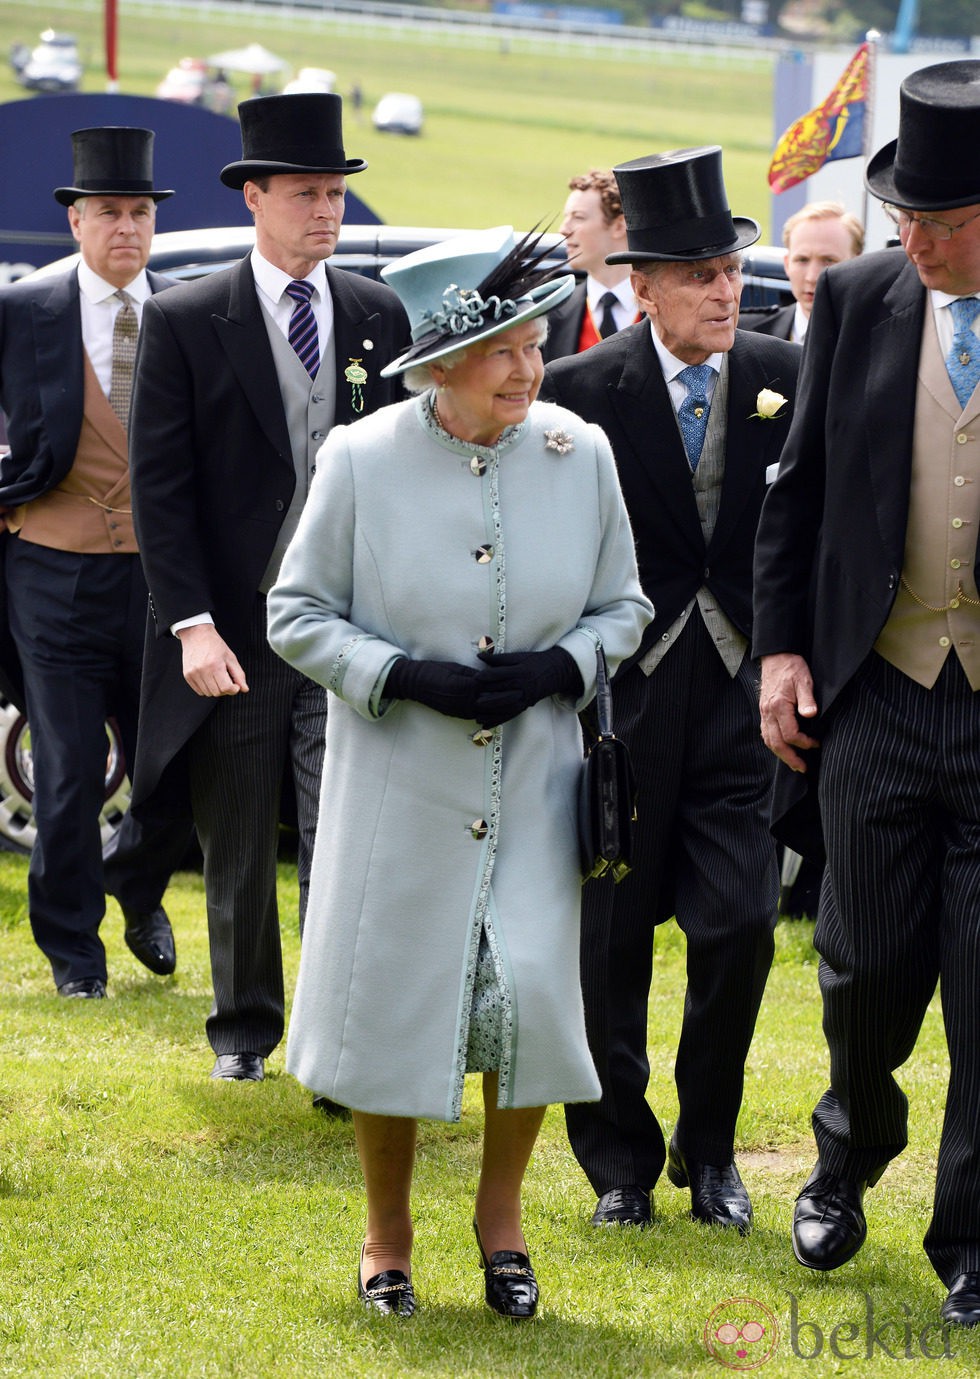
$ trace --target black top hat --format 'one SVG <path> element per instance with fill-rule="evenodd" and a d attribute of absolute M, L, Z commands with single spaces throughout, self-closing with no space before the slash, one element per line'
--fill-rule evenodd
<path fill-rule="evenodd" d="M 81 129 L 72 133 L 74 186 L 57 188 L 53 194 L 61 205 L 70 206 L 79 198 L 92 195 L 149 196 L 156 202 L 173 195 L 173 190 L 157 190 L 153 188 L 152 160 L 154 132 L 148 129 L 110 126 Z"/>
<path fill-rule="evenodd" d="M 219 177 L 226 186 L 242 190 L 246 181 L 281 173 L 318 173 L 349 174 L 363 171 L 368 165 L 363 159 L 347 159 L 343 148 L 341 123 L 342 99 L 335 93 L 297 93 L 253 98 L 239 104 L 243 158 L 224 167 Z"/>
<path fill-rule="evenodd" d="M 634 160 L 613 168 L 620 192 L 627 229 L 627 250 L 607 256 L 606 264 L 637 263 L 652 260 L 697 260 L 732 253 L 756 242 L 762 231 L 753 219 L 732 217 L 722 176 L 720 146 L 706 146 L 671 151 Z"/>
<path fill-rule="evenodd" d="M 980 203 L 980 60 L 960 60 L 934 65 L 909 74 L 900 85 L 899 135 L 871 158 L 866 169 L 866 184 L 874 196 L 908 210 L 944 209 Z"/>

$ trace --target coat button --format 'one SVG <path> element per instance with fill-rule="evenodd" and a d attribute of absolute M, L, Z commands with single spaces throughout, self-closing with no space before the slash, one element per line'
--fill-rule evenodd
<path fill-rule="evenodd" d="M 277 499 L 275 503 L 275 507 L 277 511 L 283 511 L 285 507 L 283 500 Z"/>
<path fill-rule="evenodd" d="M 471 742 L 478 747 L 486 747 L 492 741 L 494 733 L 493 729 L 485 728 L 481 728 L 471 735 Z"/>
<path fill-rule="evenodd" d="M 324 439 L 326 433 L 320 430 L 314 430 L 311 434 L 313 440 L 320 441 Z"/>
<path fill-rule="evenodd" d="M 490 545 L 482 545 L 472 553 L 477 563 L 486 564 L 492 561 L 494 553 L 494 548 Z"/>
<path fill-rule="evenodd" d="M 469 463 L 471 473 L 478 477 L 482 476 L 485 472 L 487 467 L 487 462 L 484 458 L 477 456 L 473 456 Z"/>
<path fill-rule="evenodd" d="M 475 819 L 472 824 L 468 826 L 472 836 L 476 840 L 482 840 L 486 835 L 488 831 L 488 827 L 486 821 L 482 819 Z"/>

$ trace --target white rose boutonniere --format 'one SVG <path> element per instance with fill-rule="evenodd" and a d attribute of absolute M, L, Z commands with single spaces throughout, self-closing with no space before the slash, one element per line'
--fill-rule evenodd
<path fill-rule="evenodd" d="M 787 398 L 775 391 L 765 388 L 759 392 L 756 402 L 757 412 L 750 414 L 751 418 L 768 419 L 775 419 L 787 402 Z"/>

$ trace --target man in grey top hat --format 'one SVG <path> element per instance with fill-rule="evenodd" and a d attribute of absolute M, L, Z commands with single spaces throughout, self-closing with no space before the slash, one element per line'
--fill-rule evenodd
<path fill-rule="evenodd" d="M 146 269 L 158 202 L 173 194 L 152 185 L 152 130 L 123 127 L 78 129 L 72 136 L 74 185 L 55 189 L 81 253 L 78 266 L 55 278 L 27 279 L 0 292 L 0 403 L 7 415 L 11 450 L 0 467 L 0 507 L 9 632 L 4 638 L 3 671 L 30 720 L 36 832 L 28 879 L 30 919 L 36 941 L 50 961 L 57 989 L 63 997 L 98 998 L 106 996 L 106 955 L 99 933 L 107 888 L 124 909 L 126 942 L 142 963 L 160 976 L 174 971 L 176 957 L 172 930 L 160 903 L 171 872 L 186 850 L 191 833 L 188 813 L 161 811 L 158 798 L 148 801 L 141 826 L 128 814 L 116 838 L 113 856 L 103 860 L 100 817 L 105 797 L 107 751 L 106 719 L 113 716 L 130 771 L 134 760 L 147 597 L 130 509 L 127 431 L 130 386 L 140 317 L 147 301 L 169 283 Z"/>
<path fill-rule="evenodd" d="M 755 649 L 762 657 L 762 721 L 765 740 L 780 759 L 778 830 L 799 852 L 825 845 L 827 861 L 816 932 L 831 1082 L 812 1115 L 819 1159 L 797 1202 L 792 1238 L 797 1260 L 812 1269 L 831 1270 L 853 1257 L 866 1237 L 863 1196 L 907 1142 L 907 1099 L 892 1074 L 910 1055 L 927 1007 L 940 982 L 950 1061 L 950 1078 L 926 1252 L 949 1290 L 942 1318 L 972 1327 L 980 1321 L 980 566 L 980 62 L 962 60 L 919 69 L 901 84 L 898 138 L 870 159 L 865 181 L 896 223 L 901 246 L 828 269 L 819 279 L 806 344 L 807 368 L 782 467 L 764 508 L 757 552 Z"/>
<path fill-rule="evenodd" d="M 613 687 L 615 729 L 631 748 L 638 781 L 638 829 L 633 873 L 620 887 L 606 879 L 588 883 L 583 896 L 582 972 L 588 1034 L 602 1085 L 601 1102 L 565 1108 L 571 1145 L 599 1198 L 593 1224 L 647 1224 L 651 1218 L 650 1194 L 665 1164 L 672 1183 L 690 1189 L 691 1213 L 701 1221 L 749 1232 L 753 1211 L 734 1162 L 735 1127 L 742 1096 L 745 1061 L 772 957 L 777 893 L 776 860 L 767 820 L 773 771 L 760 738 L 755 675 L 746 650 L 751 632 L 751 560 L 758 513 L 787 431 L 801 351 L 787 342 L 735 329 L 741 284 L 740 251 L 760 237 L 755 221 L 731 216 L 722 178 L 720 148 L 713 146 L 654 155 L 614 168 L 627 221 L 627 248 L 610 258 L 632 264 L 632 289 L 647 318 L 578 355 L 549 364 L 541 393 L 603 427 L 612 444 L 635 536 L 641 581 L 657 612 L 636 658 L 618 671 Z M 647 1015 L 654 927 L 674 914 L 687 940 L 687 997 L 675 1069 L 680 1112 L 668 1153 L 660 1124 L 647 1102 Z"/>
<path fill-rule="evenodd" d="M 256 249 L 235 267 L 177 288 L 145 315 L 133 407 L 133 494 L 136 525 L 151 598 L 152 633 L 147 647 L 134 792 L 135 808 L 156 789 L 189 790 L 203 858 L 215 1001 L 206 1029 L 216 1056 L 212 1077 L 258 1081 L 283 1032 L 284 1000 L 276 887 L 276 860 L 280 797 L 287 760 L 295 792 L 299 827 L 300 920 L 305 909 L 323 749 L 327 692 L 279 661 L 265 640 L 265 599 L 305 501 L 317 452 L 327 432 L 395 399 L 397 386 L 379 375 L 409 337 L 407 317 L 391 288 L 326 266 L 342 224 L 347 176 L 367 166 L 343 152 L 340 96 L 313 93 L 254 98 L 239 106 L 244 157 L 221 170 L 223 184 L 241 191 L 256 223 Z"/>

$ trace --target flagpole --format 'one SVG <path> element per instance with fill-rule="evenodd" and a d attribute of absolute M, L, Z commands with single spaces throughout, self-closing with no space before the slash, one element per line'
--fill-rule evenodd
<path fill-rule="evenodd" d="M 865 116 L 862 131 L 862 157 L 865 169 L 872 152 L 871 145 L 875 111 L 878 45 L 881 38 L 880 32 L 872 28 L 867 31 L 865 40 L 868 46 Z M 862 178 L 863 185 L 861 220 L 866 237 L 869 205 L 869 195 L 866 183 Z"/>

